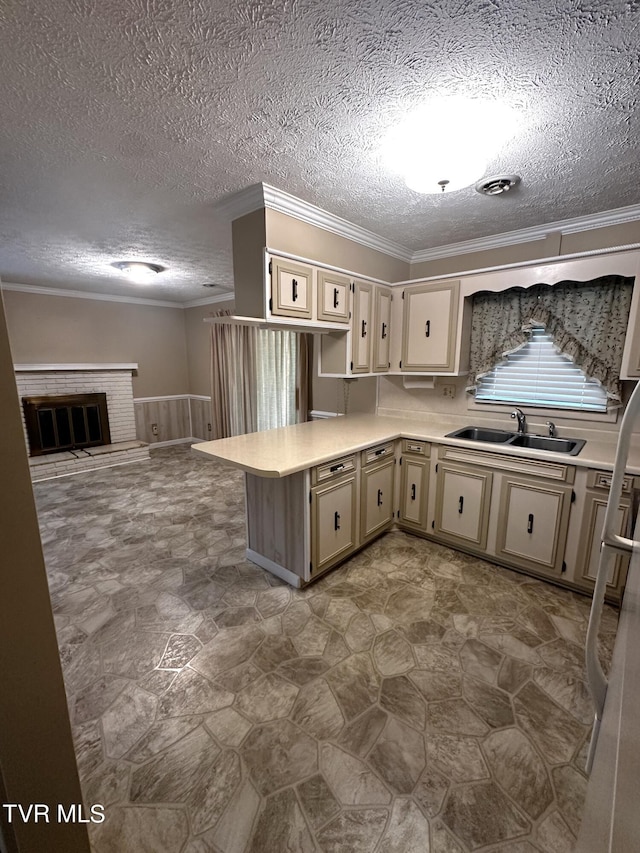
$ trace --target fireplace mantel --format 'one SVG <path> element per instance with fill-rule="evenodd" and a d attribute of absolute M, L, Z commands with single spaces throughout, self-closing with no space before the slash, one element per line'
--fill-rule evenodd
<path fill-rule="evenodd" d="M 50 371 L 55 372 L 85 371 L 134 370 L 138 369 L 138 363 L 97 363 L 75 364 L 56 364 L 49 363 L 45 364 L 14 364 L 14 372 L 46 372 Z"/>

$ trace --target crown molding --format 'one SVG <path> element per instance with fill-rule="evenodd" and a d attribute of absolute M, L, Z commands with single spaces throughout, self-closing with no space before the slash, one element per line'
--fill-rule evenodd
<path fill-rule="evenodd" d="M 544 239 L 551 233 L 571 234 L 603 227 L 618 225 L 640 220 L 640 205 L 629 206 L 591 215 L 553 222 L 547 224 L 491 236 L 414 252 L 411 257 L 412 263 L 435 260 L 457 255 L 490 250 Z"/>
<path fill-rule="evenodd" d="M 215 304 L 229 302 L 234 302 L 234 293 L 232 291 L 217 296 L 205 297 L 181 303 L 179 303 L 180 307 L 185 308 L 191 308 L 205 306 L 211 304 Z"/>
<path fill-rule="evenodd" d="M 28 293 L 33 295 L 56 296 L 71 298 L 77 298 L 101 301 L 125 303 L 182 309 L 185 303 L 138 297 L 133 297 L 73 290 L 21 284 L 3 281 L 0 286 L 4 290 Z"/>
<path fill-rule="evenodd" d="M 232 220 L 264 207 L 294 217 L 299 220 L 318 227 L 359 244 L 407 262 L 411 260 L 412 252 L 403 245 L 379 235 L 292 195 L 265 183 L 258 183 L 250 186 L 224 199 L 215 205 L 215 211 Z"/>

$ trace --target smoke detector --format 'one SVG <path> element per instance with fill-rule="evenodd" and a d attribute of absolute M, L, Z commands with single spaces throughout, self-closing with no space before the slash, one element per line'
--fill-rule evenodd
<path fill-rule="evenodd" d="M 478 182 L 475 186 L 476 191 L 482 194 L 493 196 L 502 194 L 508 191 L 518 184 L 521 180 L 519 176 L 511 174 L 512 175 L 496 175 L 485 178 Z"/>

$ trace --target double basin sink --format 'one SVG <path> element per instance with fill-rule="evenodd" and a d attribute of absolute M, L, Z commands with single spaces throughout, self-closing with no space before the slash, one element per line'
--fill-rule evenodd
<path fill-rule="evenodd" d="M 575 456 L 579 454 L 587 441 L 581 439 L 563 438 L 530 434 L 516 433 L 503 430 L 482 427 L 468 426 L 445 435 L 446 438 L 454 438 L 477 442 L 482 442 L 543 451 L 550 451 Z"/>

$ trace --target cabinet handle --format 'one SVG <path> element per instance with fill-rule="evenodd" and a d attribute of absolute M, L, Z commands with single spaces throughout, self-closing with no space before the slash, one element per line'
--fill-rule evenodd
<path fill-rule="evenodd" d="M 338 308 L 338 304 L 339 304 L 338 300 L 339 294 L 338 288 L 334 288 L 333 291 L 333 306 L 334 308 Z"/>
<path fill-rule="evenodd" d="M 529 534 L 533 534 L 534 516 L 532 513 L 528 515 L 528 519 L 527 532 Z"/>
<path fill-rule="evenodd" d="M 345 467 L 344 463 L 340 463 L 330 467 L 330 472 L 336 472 L 344 469 Z"/>
<path fill-rule="evenodd" d="M 362 320 L 361 335 L 361 337 L 365 338 L 367 333 L 366 330 L 367 322 L 364 320 Z"/>
<path fill-rule="evenodd" d="M 386 448 L 380 448 L 374 452 L 374 455 L 377 457 L 386 453 Z"/>
<path fill-rule="evenodd" d="M 382 505 L 382 494 L 383 496 L 382 490 L 378 489 L 377 501 L 377 505 L 380 506 Z"/>
<path fill-rule="evenodd" d="M 427 320 L 425 326 L 425 335 L 428 339 L 430 336 L 430 320 Z"/>
<path fill-rule="evenodd" d="M 463 512 L 464 497 L 460 495 L 459 500 L 459 506 L 458 510 L 459 514 L 462 514 Z"/>
<path fill-rule="evenodd" d="M 334 530 L 337 531 L 340 529 L 340 515 L 338 511 L 337 510 L 334 514 Z"/>
<path fill-rule="evenodd" d="M 386 328 L 387 328 L 387 324 L 383 322 L 382 325 L 382 327 L 381 338 L 384 339 L 387 337 Z"/>
<path fill-rule="evenodd" d="M 298 295 L 298 283 L 296 279 L 294 279 L 296 278 L 292 279 L 292 301 L 297 301 Z"/>
<path fill-rule="evenodd" d="M 412 484 L 411 489 L 411 500 L 414 501 L 415 501 L 416 497 L 416 485 L 414 484 Z"/>

